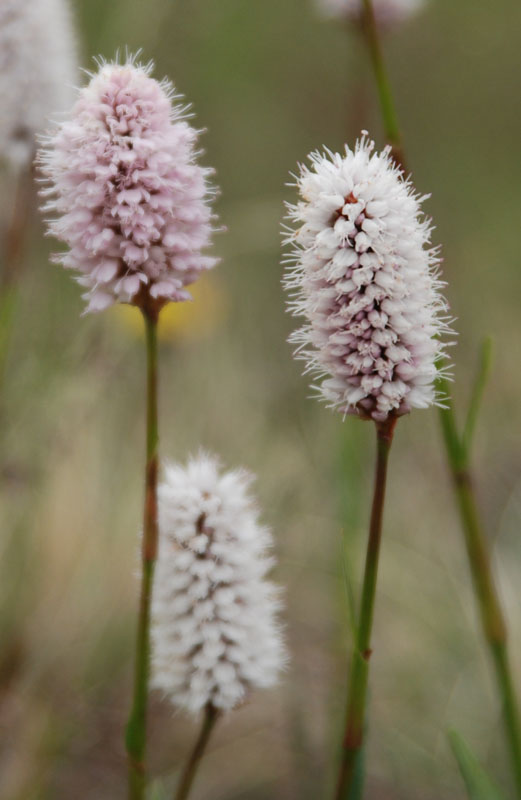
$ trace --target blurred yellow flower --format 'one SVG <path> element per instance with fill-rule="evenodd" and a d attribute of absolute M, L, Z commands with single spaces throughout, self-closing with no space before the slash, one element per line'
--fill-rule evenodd
<path fill-rule="evenodd" d="M 217 281 L 213 276 L 206 275 L 188 288 L 194 301 L 168 303 L 161 312 L 159 320 L 158 336 L 161 341 L 168 341 L 179 342 L 199 339 L 208 336 L 219 326 L 225 316 L 226 306 L 224 293 Z M 122 331 L 132 337 L 141 338 L 145 334 L 140 309 L 128 304 L 117 304 L 108 311 L 108 316 L 117 326 Z"/>

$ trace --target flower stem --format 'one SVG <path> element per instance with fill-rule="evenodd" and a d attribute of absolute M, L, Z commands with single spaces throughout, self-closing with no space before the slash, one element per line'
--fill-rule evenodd
<path fill-rule="evenodd" d="M 384 423 L 377 423 L 377 452 L 374 491 L 360 608 L 358 629 L 352 658 L 348 696 L 346 722 L 341 765 L 337 785 L 336 800 L 344 800 L 348 795 L 354 778 L 356 764 L 362 746 L 369 670 L 370 648 L 382 528 L 388 459 L 397 417 L 390 417 Z"/>
<path fill-rule="evenodd" d="M 129 800 L 141 800 L 145 797 L 146 777 L 145 759 L 146 755 L 146 726 L 149 673 L 150 635 L 150 615 L 153 581 L 158 539 L 157 516 L 158 431 L 157 410 L 157 312 L 143 311 L 146 335 L 147 371 L 147 419 L 144 517 L 142 547 L 142 579 L 136 642 L 133 705 L 126 730 L 126 747 L 128 755 L 129 775 Z"/>
<path fill-rule="evenodd" d="M 449 465 L 455 489 L 472 577 L 479 608 L 484 635 L 492 657 L 498 689 L 502 704 L 504 731 L 510 755 L 518 800 L 521 800 L 521 727 L 517 700 L 508 659 L 506 630 L 498 594 L 494 582 L 487 543 L 480 519 L 470 472 L 469 459 L 468 435 L 460 436 L 457 430 L 453 407 L 449 401 L 447 407 L 439 411 Z M 364 0 L 364 27 L 367 45 L 371 55 L 375 80 L 378 88 L 384 127 L 396 162 L 405 172 L 405 165 L 398 122 L 380 43 L 371 0 Z"/>
<path fill-rule="evenodd" d="M 175 796 L 175 800 L 187 800 L 197 771 L 214 727 L 219 717 L 219 711 L 209 702 L 206 707 L 202 727 L 194 747 L 184 767 Z"/>

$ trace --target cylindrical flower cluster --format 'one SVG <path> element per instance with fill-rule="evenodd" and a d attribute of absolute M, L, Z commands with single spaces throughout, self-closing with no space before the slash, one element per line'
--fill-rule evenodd
<path fill-rule="evenodd" d="M 295 315 L 306 317 L 306 324 L 291 335 L 290 341 L 297 345 L 296 356 L 306 362 L 306 371 L 318 376 L 317 391 L 331 406 L 341 411 L 380 421 L 436 402 L 435 382 L 444 348 L 439 335 L 449 330 L 445 302 L 439 290 L 437 251 L 430 246 L 431 223 L 421 215 L 422 200 L 391 159 L 389 147 L 378 153 L 364 135 L 353 151 L 346 147 L 345 155 L 315 152 L 310 157 L 312 167 L 302 166 L 296 183 L 302 200 L 289 208 L 289 216 L 296 226 L 285 240 L 295 246 L 288 259 L 285 285 L 293 297 L 289 305 Z"/>
<path fill-rule="evenodd" d="M 28 163 L 34 155 L 36 135 L 48 127 L 48 116 L 66 110 L 73 98 L 73 90 L 77 77 L 75 42 L 67 0 L 1 0 L 0 9 L 0 157 L 16 165 Z"/>
<path fill-rule="evenodd" d="M 377 23 L 383 27 L 391 27 L 399 24 L 414 14 L 424 4 L 425 0 L 373 0 L 373 8 Z M 361 19 L 363 12 L 363 0 L 316 0 L 319 10 L 326 16 L 352 19 L 356 21 Z"/>
<path fill-rule="evenodd" d="M 165 302 L 191 299 L 185 287 L 195 281 L 202 272 L 214 266 L 217 260 L 202 253 L 209 244 L 213 227 L 209 200 L 215 193 L 208 185 L 209 170 L 196 164 L 198 132 L 185 119 L 186 107 L 171 102 L 177 99 L 170 82 L 159 83 L 149 75 L 153 65 L 141 66 L 131 60 L 124 64 L 105 64 L 80 93 L 68 119 L 61 123 L 42 151 L 40 159 L 43 173 L 52 185 L 45 192 L 50 198 L 43 209 L 59 215 L 49 223 L 49 231 L 71 249 L 57 259 L 66 267 L 82 273 L 77 282 L 86 287 L 87 311 L 98 311 L 116 302 L 132 303 L 146 309 L 159 309 Z"/>
<path fill-rule="evenodd" d="M 167 466 L 165 482 L 159 487 L 159 548 L 152 608 L 153 682 L 178 707 L 194 713 L 209 705 L 227 711 L 244 700 L 252 689 L 274 685 L 285 662 L 285 652 L 276 615 L 279 605 L 279 590 L 265 577 L 274 562 L 267 553 L 272 543 L 270 531 L 259 524 L 257 510 L 249 494 L 250 476 L 242 471 L 220 473 L 217 459 L 202 454 L 189 461 L 187 468 L 177 465 Z"/>

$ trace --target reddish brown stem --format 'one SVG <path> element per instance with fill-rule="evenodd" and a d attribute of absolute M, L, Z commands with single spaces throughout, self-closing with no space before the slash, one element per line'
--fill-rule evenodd
<path fill-rule="evenodd" d="M 382 534 L 382 524 L 386 485 L 388 459 L 397 417 L 391 417 L 383 423 L 377 423 L 377 453 L 373 499 L 360 608 L 359 624 L 351 663 L 345 732 L 343 742 L 342 760 L 337 785 L 336 800 L 343 800 L 348 794 L 354 778 L 356 764 L 363 742 L 363 734 L 366 710 L 366 702 L 369 671 L 369 660 L 372 652 L 370 647 L 373 620 L 380 549 Z"/>
<path fill-rule="evenodd" d="M 126 745 L 129 763 L 129 800 L 144 800 L 146 789 L 146 761 L 147 715 L 150 647 L 150 622 L 154 572 L 157 550 L 158 535 L 157 512 L 158 433 L 157 394 L 157 313 L 143 311 L 146 332 L 147 354 L 147 453 L 145 473 L 145 494 L 142 548 L 142 581 L 137 629 L 133 705 L 126 731 Z"/>
<path fill-rule="evenodd" d="M 205 709 L 203 724 L 199 736 L 182 772 L 179 784 L 175 794 L 175 800 L 185 800 L 188 798 L 192 785 L 212 732 L 220 713 L 210 702 Z"/>

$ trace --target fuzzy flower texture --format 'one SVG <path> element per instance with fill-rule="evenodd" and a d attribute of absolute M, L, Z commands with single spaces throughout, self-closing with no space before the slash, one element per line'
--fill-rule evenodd
<path fill-rule="evenodd" d="M 166 81 L 159 83 L 150 76 L 152 65 L 143 67 L 131 60 L 125 64 L 105 64 L 80 93 L 69 118 L 61 123 L 42 151 L 40 158 L 43 174 L 52 184 L 44 191 L 50 198 L 43 209 L 60 215 L 49 223 L 49 231 L 71 249 L 57 259 L 66 267 L 80 272 L 79 283 L 86 287 L 87 311 L 99 311 L 117 302 L 131 303 L 147 309 L 159 309 L 165 302 L 191 299 L 185 287 L 195 281 L 202 272 L 214 266 L 217 260 L 201 253 L 209 244 L 212 231 L 212 216 L 208 200 L 213 193 L 208 186 L 209 170 L 197 165 L 195 147 L 198 133 L 184 118 L 186 107 L 171 104 L 175 97 L 173 87 Z"/>
<path fill-rule="evenodd" d="M 439 291 L 442 284 L 437 278 L 438 253 L 429 246 L 431 227 L 420 211 L 422 200 L 392 161 L 389 148 L 380 153 L 374 151 L 374 143 L 363 137 L 353 151 L 346 147 L 345 155 L 313 153 L 310 168 L 302 166 L 297 184 L 302 199 L 297 205 L 289 206 L 289 216 L 298 227 L 286 239 L 295 249 L 289 258 L 285 283 L 293 298 L 290 307 L 295 315 L 306 317 L 307 323 L 289 338 L 297 347 L 296 355 L 306 361 L 307 371 L 319 376 L 318 392 L 333 408 L 383 422 L 390 414 L 401 415 L 415 407 L 424 408 L 436 402 L 435 381 L 444 347 L 438 336 L 449 330 L 445 302 Z"/>
<path fill-rule="evenodd" d="M 279 602 L 279 589 L 265 578 L 274 561 L 266 554 L 272 543 L 270 531 L 259 524 L 257 511 L 248 492 L 252 477 L 242 471 L 220 473 L 218 463 L 214 458 L 203 454 L 191 460 L 186 468 L 176 464 L 167 468 L 165 481 L 159 488 L 159 550 L 152 608 L 153 680 L 155 687 L 161 689 L 177 707 L 195 713 L 210 704 L 217 709 L 229 710 L 244 700 L 252 689 L 273 686 L 285 661 L 285 652 L 276 618 Z"/>
<path fill-rule="evenodd" d="M 426 0 L 373 0 L 373 8 L 377 23 L 383 27 L 393 27 L 403 22 L 419 10 Z M 315 0 L 319 10 L 324 16 L 346 18 L 357 21 L 362 17 L 363 9 L 363 0 Z"/>
<path fill-rule="evenodd" d="M 65 111 L 72 101 L 77 68 L 74 37 L 67 0 L 0 0 L 0 94 L 1 102 L 0 131 L 0 156 L 15 165 L 27 165 L 34 156 L 36 134 L 41 133 L 47 128 L 49 115 Z"/>

